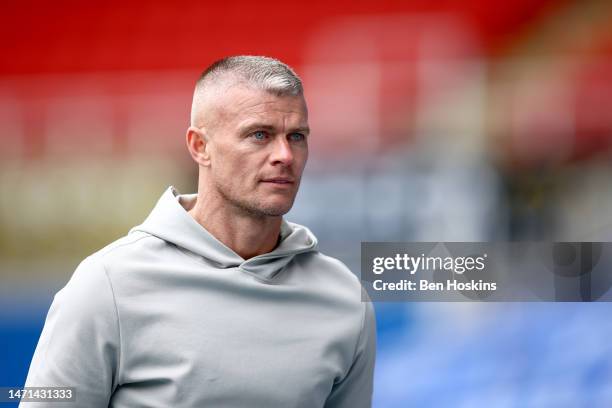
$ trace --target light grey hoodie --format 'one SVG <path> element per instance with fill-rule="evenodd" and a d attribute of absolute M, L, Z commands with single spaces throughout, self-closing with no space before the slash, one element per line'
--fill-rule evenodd
<path fill-rule="evenodd" d="M 316 251 L 317 239 L 306 227 L 283 221 L 280 244 L 272 252 L 245 260 L 212 236 L 186 212 L 197 196 L 181 195 L 170 186 L 144 223 L 132 229 L 129 234 L 87 258 L 80 264 L 68 283 L 54 298 L 29 370 L 26 386 L 76 386 L 76 403 L 23 403 L 19 406 L 46 407 L 262 407 L 340 407 L 353 408 L 370 406 L 375 355 L 375 320 L 371 303 L 361 301 L 361 287 L 357 278 L 340 262 Z"/>

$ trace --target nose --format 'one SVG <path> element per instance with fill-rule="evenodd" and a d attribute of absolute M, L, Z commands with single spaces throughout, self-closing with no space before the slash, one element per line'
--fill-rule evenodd
<path fill-rule="evenodd" d="M 281 164 L 287 166 L 291 166 L 294 160 L 294 156 L 291 145 L 288 140 L 284 137 L 278 136 L 274 142 L 272 148 L 273 149 L 270 158 L 273 165 L 277 164 Z"/>

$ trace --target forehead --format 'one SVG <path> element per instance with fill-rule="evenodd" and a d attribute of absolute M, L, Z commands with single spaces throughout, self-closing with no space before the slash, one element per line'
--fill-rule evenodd
<path fill-rule="evenodd" d="M 219 97 L 216 104 L 216 112 L 222 121 L 234 123 L 250 119 L 271 120 L 281 119 L 284 121 L 299 122 L 300 125 L 307 121 L 307 109 L 305 101 L 302 95 L 295 96 L 289 95 L 279 96 L 267 91 L 253 88 L 241 84 L 237 84 L 227 88 Z"/>

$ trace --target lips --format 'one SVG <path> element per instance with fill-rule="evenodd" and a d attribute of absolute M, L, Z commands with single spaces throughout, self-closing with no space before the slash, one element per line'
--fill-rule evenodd
<path fill-rule="evenodd" d="M 285 177 L 274 177 L 272 178 L 267 178 L 262 180 L 262 182 L 278 184 L 281 185 L 294 184 L 294 179 Z"/>

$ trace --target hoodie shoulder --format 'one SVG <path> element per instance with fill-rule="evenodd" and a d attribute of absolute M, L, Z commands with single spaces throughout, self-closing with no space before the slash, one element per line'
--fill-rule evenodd
<path fill-rule="evenodd" d="M 95 258 L 101 259 L 113 254 L 123 249 L 131 249 L 143 244 L 142 240 L 149 238 L 156 238 L 153 236 L 145 232 L 139 231 L 133 231 L 122 237 L 114 241 L 89 256 Z"/>
<path fill-rule="evenodd" d="M 337 258 L 331 257 L 333 256 L 326 255 L 318 251 L 315 251 L 315 256 L 317 257 L 317 261 L 327 264 L 334 268 L 338 270 L 338 272 L 344 274 L 352 280 L 358 282 L 356 274 L 352 272 L 350 268 L 343 262 Z"/>
<path fill-rule="evenodd" d="M 313 251 L 301 254 L 308 268 L 320 273 L 332 284 L 336 284 L 336 283 L 353 288 L 360 288 L 361 284 L 357 275 L 350 270 L 343 262 L 336 258 L 324 254 L 318 251 Z"/>
<path fill-rule="evenodd" d="M 100 263 L 112 277 L 116 271 L 124 271 L 137 264 L 144 261 L 149 261 L 153 258 L 157 259 L 159 254 L 166 254 L 168 250 L 173 251 L 167 242 L 155 236 L 143 231 L 131 231 L 131 232 L 111 243 L 89 256 L 92 259 Z"/>

